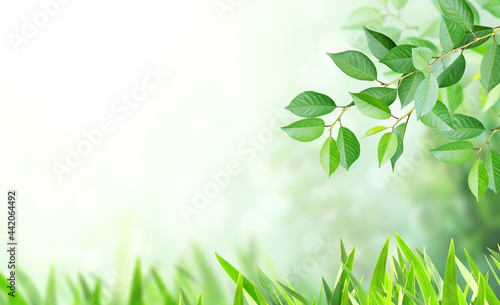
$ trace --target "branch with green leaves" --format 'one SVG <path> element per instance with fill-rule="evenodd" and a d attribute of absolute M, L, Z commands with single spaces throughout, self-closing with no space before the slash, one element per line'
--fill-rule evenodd
<path fill-rule="evenodd" d="M 360 158 L 360 144 L 355 133 L 342 124 L 342 118 L 347 110 L 355 108 L 366 117 L 382 121 L 396 120 L 388 124 L 379 124 L 365 132 L 363 138 L 382 133 L 377 150 L 379 168 L 390 161 L 393 169 L 403 153 L 405 135 L 409 120 L 413 113 L 419 122 L 429 127 L 442 137 L 452 141 L 430 151 L 437 159 L 449 164 L 463 164 L 477 154 L 478 158 L 472 166 L 469 176 L 469 186 L 478 201 L 488 188 L 496 192 L 500 189 L 500 154 L 492 148 L 493 138 L 500 128 L 486 129 L 480 120 L 466 113 L 457 113 L 457 110 L 468 110 L 461 107 L 465 86 L 477 80 L 481 83 L 481 95 L 476 99 L 486 113 L 500 107 L 500 46 L 495 39 L 500 26 L 491 27 L 479 25 L 477 10 L 466 0 L 439 0 L 440 26 L 435 30 L 439 46 L 431 40 L 415 37 L 406 37 L 396 44 L 397 39 L 353 21 L 348 21 L 348 29 L 357 29 L 364 31 L 369 51 L 378 62 L 389 70 L 386 74 L 398 76 L 393 81 L 385 82 L 379 79 L 379 69 L 371 58 L 360 51 L 352 50 L 336 53 L 327 53 L 337 67 L 348 76 L 360 81 L 378 82 L 379 86 L 373 86 L 358 92 L 349 92 L 351 99 L 346 106 L 337 106 L 333 99 L 324 94 L 313 91 L 308 91 L 298 94 L 285 109 L 303 119 L 282 128 L 292 139 L 304 142 L 316 140 L 328 129 L 328 136 L 320 152 L 320 163 L 330 177 L 341 166 L 348 170 Z M 476 67 L 468 61 L 467 51 L 482 56 L 480 65 Z M 321 117 L 331 114 L 337 109 L 343 110 L 333 122 L 327 125 Z M 394 114 L 394 104 L 398 99 L 402 109 L 412 107 L 400 118 Z M 481 136 L 487 131 L 491 132 L 488 139 L 476 148 L 471 140 Z M 365 24 L 377 27 L 383 24 L 364 18 Z M 408 1 L 392 1 L 399 11 Z M 466 68 L 474 73 L 468 79 L 464 78 Z M 368 13 L 366 8 L 357 10 L 352 14 Z M 333 137 L 333 130 L 339 122 L 337 137 Z M 489 11 L 495 10 L 483 3 L 483 7 Z M 388 1 L 379 1 L 387 9 Z"/>

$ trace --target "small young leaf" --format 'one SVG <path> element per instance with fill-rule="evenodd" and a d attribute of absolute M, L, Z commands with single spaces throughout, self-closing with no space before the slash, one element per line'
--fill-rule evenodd
<path fill-rule="evenodd" d="M 465 29 L 458 23 L 442 15 L 439 36 L 441 45 L 445 52 L 451 51 L 455 47 L 461 43 L 465 36 Z"/>
<path fill-rule="evenodd" d="M 437 101 L 439 94 L 439 88 L 437 80 L 434 75 L 430 74 L 424 79 L 417 89 L 415 96 L 415 104 L 417 119 L 429 112 L 435 105 Z"/>
<path fill-rule="evenodd" d="M 379 9 L 372 7 L 364 7 L 357 9 L 350 14 L 347 18 L 347 20 L 342 29 L 348 29 L 361 30 L 363 26 L 371 28 L 376 28 L 383 24 L 384 20 L 384 16 Z"/>
<path fill-rule="evenodd" d="M 391 117 L 391 111 L 389 107 L 378 99 L 374 97 L 367 94 L 361 93 L 350 93 L 352 97 L 357 109 L 364 115 L 376 119 L 387 119 Z"/>
<path fill-rule="evenodd" d="M 336 142 L 332 137 L 328 137 L 320 151 L 320 162 L 322 166 L 325 171 L 330 177 L 335 172 L 338 167 L 340 163 L 340 157 L 341 159 L 339 148 Z"/>
<path fill-rule="evenodd" d="M 396 152 L 398 145 L 398 141 L 397 136 L 393 133 L 385 133 L 380 140 L 378 148 L 378 155 L 379 167 L 380 167 L 387 162 L 393 157 Z"/>
<path fill-rule="evenodd" d="M 416 46 L 409 45 L 400 45 L 395 47 L 391 49 L 388 53 L 380 62 L 384 64 L 394 71 L 402 73 L 407 73 L 411 72 L 415 70 L 412 59 L 412 50 Z"/>
<path fill-rule="evenodd" d="M 457 141 L 455 142 L 448 143 L 439 147 L 435 149 L 431 150 L 435 157 L 441 161 L 448 164 L 460 164 L 465 162 L 469 160 L 475 153 L 474 148 L 472 143 L 467 141 Z"/>
<path fill-rule="evenodd" d="M 423 70 L 427 71 L 429 67 L 429 64 L 432 59 L 432 51 L 428 48 L 423 47 L 419 47 L 417 48 L 413 48 L 412 51 L 412 58 L 414 67 L 418 70 Z"/>
<path fill-rule="evenodd" d="M 377 126 L 372 128 L 371 128 L 364 134 L 362 138 L 368 137 L 378 133 L 387 129 L 389 127 L 381 126 Z"/>
<path fill-rule="evenodd" d="M 397 90 L 392 88 L 382 87 L 371 87 L 373 88 L 368 88 L 360 92 L 361 93 L 367 94 L 374 97 L 378 99 L 388 106 L 392 105 L 395 101 L 397 97 Z"/>
<path fill-rule="evenodd" d="M 396 163 L 402 155 L 404 150 L 404 138 L 406 127 L 406 123 L 404 123 L 399 125 L 395 128 L 393 133 L 397 136 L 398 141 L 398 145 L 397 149 L 395 153 L 391 159 L 391 163 L 393 171 L 394 171 Z"/>
<path fill-rule="evenodd" d="M 424 73 L 418 72 L 410 75 L 406 77 L 402 80 L 398 89 L 398 93 L 401 104 L 401 108 L 403 108 L 409 104 L 414 100 L 416 92 L 419 86 L 425 78 Z"/>
<path fill-rule="evenodd" d="M 489 150 L 486 160 L 485 164 L 489 175 L 490 181 L 490 183 L 489 188 L 493 190 L 496 194 L 500 189 L 500 153 L 497 152 L 492 150 Z"/>
<path fill-rule="evenodd" d="M 347 170 L 349 170 L 350 166 L 359 158 L 360 154 L 360 144 L 354 133 L 346 127 L 340 127 L 339 130 L 337 140 L 337 145 L 339 149 L 340 153 L 340 164 Z"/>
<path fill-rule="evenodd" d="M 478 120 L 472 117 L 466 115 L 460 114 L 452 114 L 452 119 L 454 131 L 438 131 L 439 134 L 445 138 L 451 140 L 466 140 L 474 138 L 479 136 L 483 133 L 485 129 L 482 123 Z"/>
<path fill-rule="evenodd" d="M 323 133 L 325 128 L 325 124 L 323 120 L 318 118 L 310 118 L 302 120 L 293 123 L 287 126 L 280 128 L 284 131 L 292 138 L 298 141 L 305 142 L 312 141 L 320 137 Z"/>
<path fill-rule="evenodd" d="M 347 75 L 351 77 L 359 80 L 363 80 L 372 81 L 377 79 L 377 71 L 375 66 L 371 60 L 367 56 L 360 52 L 351 50 L 338 53 L 326 53 L 342 71 Z"/>
<path fill-rule="evenodd" d="M 466 65 L 465 57 L 461 54 L 457 59 L 440 74 L 437 78 L 438 83 L 440 88 L 451 86 L 459 82 L 463 76 L 465 71 Z"/>
<path fill-rule="evenodd" d="M 443 103 L 438 101 L 431 111 L 420 118 L 420 121 L 425 125 L 431 128 L 439 130 L 453 130 L 453 124 L 451 116 L 447 108 Z"/>
<path fill-rule="evenodd" d="M 486 191 L 489 185 L 489 178 L 487 170 L 485 164 L 481 160 L 477 160 L 474 164 L 469 174 L 468 181 L 469 187 L 473 194 L 474 194 L 478 201 Z"/>
<path fill-rule="evenodd" d="M 481 82 L 487 94 L 500 83 L 500 45 L 496 44 L 490 48 L 485 55 L 481 63 L 480 71 L 481 73 Z"/>
<path fill-rule="evenodd" d="M 363 27 L 367 38 L 368 46 L 373 55 L 379 60 L 385 57 L 390 50 L 396 46 L 393 40 L 387 36 L 383 34 L 369 29 L 365 27 Z"/>
<path fill-rule="evenodd" d="M 474 15 L 472 10 L 469 6 L 465 0 L 439 0 L 439 2 L 443 15 L 458 23 L 465 29 L 469 31 L 473 31 L 474 19 Z"/>
<path fill-rule="evenodd" d="M 323 94 L 312 91 L 306 91 L 296 96 L 289 105 L 285 108 L 294 114 L 298 116 L 305 117 L 316 117 L 328 114 L 335 110 L 336 106 L 335 102 L 329 97 Z"/>

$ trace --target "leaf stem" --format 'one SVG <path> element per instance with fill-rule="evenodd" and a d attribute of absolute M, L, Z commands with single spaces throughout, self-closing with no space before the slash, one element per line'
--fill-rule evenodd
<path fill-rule="evenodd" d="M 418 72 L 420 71 L 416 70 L 412 72 L 402 76 L 399 78 L 395 80 L 385 84 L 384 87 L 387 87 L 395 83 L 400 81 L 413 74 Z"/>
<path fill-rule="evenodd" d="M 449 51 L 438 57 L 431 63 L 428 65 L 432 66 L 438 61 L 444 57 L 445 57 L 452 54 L 456 51 L 460 50 L 464 50 L 469 46 L 479 41 L 495 35 L 500 31 L 500 29 L 481 37 L 477 37 L 474 35 L 476 38 L 472 41 L 458 48 L 455 48 L 450 51 Z"/>
<path fill-rule="evenodd" d="M 491 130 L 492 132 L 488 139 L 486 141 L 481 147 L 476 150 L 478 150 L 478 154 L 480 154 L 483 148 L 487 145 L 489 146 L 490 144 L 491 138 L 492 140 L 493 135 L 499 131 L 500 131 L 500 128 L 495 129 Z"/>
<path fill-rule="evenodd" d="M 337 119 L 330 125 L 329 124 L 330 129 L 329 127 L 329 131 L 331 134 L 332 129 L 337 122 L 341 122 L 340 121 L 345 112 L 351 107 L 353 106 L 345 106 L 344 108 Z M 327 125 L 326 127 L 328 127 Z"/>
<path fill-rule="evenodd" d="M 413 107 L 409 112 L 397 120 L 395 124 L 392 126 L 393 128 L 402 120 L 407 117 L 407 122 L 408 122 L 410 117 L 412 113 L 415 109 L 415 107 Z"/>

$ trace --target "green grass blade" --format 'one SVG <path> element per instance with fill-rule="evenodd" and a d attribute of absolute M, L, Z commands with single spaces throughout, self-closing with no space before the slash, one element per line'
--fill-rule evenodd
<path fill-rule="evenodd" d="M 83 294 L 83 297 L 86 302 L 91 302 L 93 294 L 92 291 L 89 286 L 82 274 L 79 274 L 78 277 L 78 281 Z"/>
<path fill-rule="evenodd" d="M 426 305 L 423 302 L 418 299 L 418 297 L 411 293 L 403 287 L 401 285 L 400 287 L 403 293 L 407 296 L 417 305 Z"/>
<path fill-rule="evenodd" d="M 355 288 L 359 302 L 362 305 L 368 305 L 368 296 L 367 294 L 360 283 L 352 273 L 347 267 L 345 264 L 341 264 L 349 276 Z"/>
<path fill-rule="evenodd" d="M 215 253 L 218 261 L 229 276 L 233 281 L 235 283 L 237 283 L 238 277 L 240 272 L 237 270 L 230 264 L 220 256 L 216 253 Z M 259 299 L 256 294 L 254 286 L 243 276 L 242 275 L 243 283 L 243 287 L 245 290 L 252 298 L 256 303 L 260 305 L 260 303 Z"/>
<path fill-rule="evenodd" d="M 373 274 L 370 286 L 370 293 L 375 290 L 376 287 L 383 289 L 387 280 L 386 266 L 389 246 L 389 236 L 388 236 L 380 254 Z"/>
<path fill-rule="evenodd" d="M 41 303 L 42 298 L 41 294 L 36 286 L 30 278 L 23 270 L 24 269 L 17 269 L 16 272 L 16 276 L 20 285 L 20 291 L 22 295 L 26 297 L 26 301 L 30 304 L 37 305 Z"/>
<path fill-rule="evenodd" d="M 268 303 L 264 296 L 261 292 L 257 286 L 253 281 L 252 284 L 254 287 L 256 293 L 261 305 L 268 305 Z"/>
<path fill-rule="evenodd" d="M 92 303 L 90 304 L 95 305 L 101 305 L 101 293 L 102 289 L 101 284 L 101 280 L 99 279 L 97 279 L 95 285 L 92 295 L 92 299 L 91 297 Z M 175 305 L 175 303 L 173 304 Z"/>
<path fill-rule="evenodd" d="M 485 278 L 481 275 L 479 279 L 478 290 L 477 296 L 475 300 L 474 305 L 486 305 L 485 286 Z"/>
<path fill-rule="evenodd" d="M 286 292 L 279 288 L 280 291 L 284 297 L 288 305 L 295 305 L 293 301 L 291 299 Z"/>
<path fill-rule="evenodd" d="M 182 302 L 186 305 L 191 305 L 191 304 L 188 297 L 187 296 L 183 290 L 181 288 L 181 298 Z M 178 303 L 181 304 L 181 302 Z"/>
<path fill-rule="evenodd" d="M 450 246 L 446 267 L 445 274 L 443 292 L 443 296 L 441 305 L 454 305 L 458 304 L 457 289 L 455 259 L 455 252 L 454 243 L 452 239 Z"/>
<path fill-rule="evenodd" d="M 413 295 L 417 294 L 416 293 L 415 284 L 415 278 L 414 267 L 412 263 L 410 266 L 410 270 L 408 271 L 407 280 L 405 284 L 405 287 L 406 291 Z M 413 303 L 411 299 L 407 294 L 403 293 L 404 294 L 403 301 L 403 305 L 413 305 Z"/>
<path fill-rule="evenodd" d="M 431 259 L 428 255 L 425 248 L 424 249 L 423 256 L 425 264 L 431 279 L 431 283 L 433 287 L 436 294 L 438 300 L 442 299 L 443 289 L 444 282 Z"/>
<path fill-rule="evenodd" d="M 7 303 L 5 304 L 14 305 L 22 305 L 35 304 L 35 302 L 29 302 L 29 304 L 20 292 L 17 287 L 14 296 L 16 297 L 9 296 L 8 293 L 12 291 L 7 287 L 10 285 L 8 280 L 7 280 L 10 276 L 11 275 L 7 276 L 1 273 L 0 274 L 0 281 L 2 296 L 3 296 L 7 299 Z"/>
<path fill-rule="evenodd" d="M 240 272 L 237 281 L 235 294 L 234 298 L 233 305 L 243 305 L 244 303 L 243 286 L 243 282 L 242 275 Z"/>
<path fill-rule="evenodd" d="M 201 293 L 198 299 L 197 305 L 202 305 L 202 298 Z"/>
<path fill-rule="evenodd" d="M 342 291 L 341 301 L 340 305 L 350 305 L 349 292 L 349 282 L 347 281 L 345 281 L 344 284 Z"/>
<path fill-rule="evenodd" d="M 49 279 L 47 285 L 47 286 L 44 305 L 56 305 L 57 303 L 56 279 L 55 276 L 55 268 L 52 266 L 50 270 Z"/>
<path fill-rule="evenodd" d="M 323 277 L 322 280 L 322 286 L 324 287 L 325 295 L 327 302 L 327 304 L 331 304 L 332 296 L 332 292 L 325 279 Z"/>
<path fill-rule="evenodd" d="M 269 278 L 260 268 L 257 268 L 257 272 L 258 280 L 260 284 L 263 288 L 265 293 L 267 294 L 269 301 L 272 305 L 283 303 L 285 300 L 279 295 L 276 293 L 279 291 L 277 287 Z"/>
<path fill-rule="evenodd" d="M 455 257 L 455 260 L 458 268 L 464 279 L 473 292 L 474 295 L 477 295 L 478 289 L 478 285 L 473 276 L 472 275 L 458 258 L 459 257 Z"/>
<path fill-rule="evenodd" d="M 139 259 L 137 259 L 135 265 L 133 273 L 132 285 L 130 289 L 129 304 L 130 305 L 142 305 L 143 303 L 142 279 L 141 268 L 141 264 Z"/>
<path fill-rule="evenodd" d="M 427 271 L 422 262 L 413 252 L 401 238 L 397 233 L 395 235 L 398 243 L 403 253 L 408 261 L 414 265 L 417 281 L 422 292 L 423 296 L 426 300 L 430 299 L 432 305 L 439 305 L 436 295 L 431 283 L 430 276 Z"/>
<path fill-rule="evenodd" d="M 297 300 L 303 304 L 305 305 L 309 304 L 309 302 L 305 297 L 298 293 L 294 290 L 285 285 L 278 281 L 277 282 L 281 287 L 284 290 L 291 295 Z"/>
<path fill-rule="evenodd" d="M 500 285 L 500 280 L 495 271 L 495 270 L 491 264 L 487 256 L 485 254 L 485 258 L 487 262 L 489 267 L 493 274 L 498 284 Z M 495 260 L 494 256 L 493 258 L 492 256 L 493 260 Z"/>
<path fill-rule="evenodd" d="M 464 249 L 466 257 L 473 274 L 476 280 L 480 279 L 479 278 L 480 273 L 479 269 L 473 260 L 470 256 L 468 252 L 465 250 Z"/>
<path fill-rule="evenodd" d="M 173 297 L 169 291 L 168 290 L 165 284 L 161 278 L 157 271 L 154 267 L 151 267 L 151 273 L 153 277 L 153 279 L 157 286 L 164 299 L 164 301 L 165 305 L 175 305 L 176 303 Z"/>
<path fill-rule="evenodd" d="M 338 305 L 341 303 L 342 293 L 343 287 L 345 282 L 347 282 L 349 277 L 347 273 L 343 270 L 343 267 L 341 267 L 341 272 L 339 280 L 334 289 L 331 299 L 328 304 L 331 305 Z M 342 262 L 351 272 L 353 267 L 355 254 L 355 247 L 351 252 L 348 257 L 346 255 L 346 260 L 343 260 Z"/>

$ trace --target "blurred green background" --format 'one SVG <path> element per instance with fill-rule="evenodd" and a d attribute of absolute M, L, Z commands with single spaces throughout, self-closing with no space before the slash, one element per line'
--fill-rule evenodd
<path fill-rule="evenodd" d="M 203 269 L 198 267 L 201 254 L 216 275 L 233 287 L 215 260 L 214 251 L 252 274 L 257 264 L 274 279 L 290 278 L 298 289 L 316 291 L 322 276 L 334 281 L 339 265 L 339 241 L 341 237 L 348 247 L 357 246 L 355 269 L 360 275 L 371 272 L 387 235 L 397 231 L 411 246 L 424 246 L 442 272 L 450 239 L 454 238 L 460 258 L 464 247 L 479 261 L 487 247 L 496 247 L 500 233 L 500 197 L 490 191 L 477 203 L 467 187 L 468 164 L 456 166 L 443 165 L 427 151 L 442 142 L 413 118 L 409 124 L 404 153 L 394 174 L 389 167 L 376 168 L 376 137 L 361 140 L 361 159 L 348 173 L 341 169 L 328 181 L 318 161 L 321 141 L 303 144 L 293 141 L 278 129 L 296 119 L 283 109 L 296 94 L 309 89 L 330 95 L 340 105 L 350 103 L 348 91 L 364 90 L 365 84 L 350 79 L 334 66 L 325 53 L 366 47 L 361 31 L 341 30 L 349 13 L 365 5 L 381 7 L 376 1 L 359 0 L 347 1 L 306 0 L 288 1 L 105 1 L 91 1 L 68 3 L 17 53 L 5 39 L 0 47 L 3 110 L 0 121 L 3 148 L 1 185 L 19 189 L 19 264 L 41 288 L 45 285 L 50 264 L 55 264 L 58 275 L 95 274 L 106 280 L 129 280 L 135 257 L 141 257 L 144 266 L 155 265 L 166 279 L 175 278 L 179 267 L 190 270 L 191 276 L 179 276 L 191 284 L 190 294 L 210 293 L 210 284 L 201 276 Z M 116 128 L 60 182 L 53 170 L 54 162 L 64 162 L 68 147 L 76 147 L 84 138 L 83 131 L 96 128 L 102 119 L 110 119 Z M 113 102 L 141 83 L 148 67 L 159 68 L 170 75 L 122 120 L 112 108 Z M 417 36 L 440 15 L 431 1 L 411 1 L 401 14 L 406 21 L 422 28 L 400 32 L 401 37 Z M 0 4 L 0 22 L 5 34 L 21 30 L 23 15 L 29 18 L 40 9 L 35 1 Z M 353 111 L 345 115 L 343 123 L 360 136 L 376 123 Z M 476 90 L 472 86 L 466 93 L 465 110 L 480 113 Z M 500 22 L 486 12 L 481 12 L 482 24 L 496 26 Z M 401 27 L 397 20 L 386 18 L 383 27 Z M 223 14 L 216 9 L 219 2 L 226 4 Z M 0 231 L 6 237 L 4 225 Z"/>

